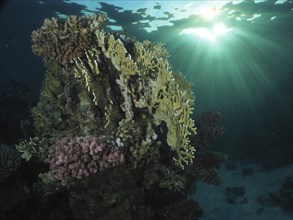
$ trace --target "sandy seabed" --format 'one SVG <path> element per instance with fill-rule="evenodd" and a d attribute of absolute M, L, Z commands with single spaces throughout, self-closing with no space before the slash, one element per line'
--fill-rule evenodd
<path fill-rule="evenodd" d="M 217 186 L 208 185 L 202 182 L 197 183 L 196 190 L 196 194 L 189 196 L 197 201 L 198 201 L 201 206 L 204 210 L 204 213 L 200 220 L 293 220 L 293 213 L 283 211 L 278 205 L 266 204 L 259 202 L 259 198 L 263 198 L 270 193 L 277 193 L 285 182 L 287 177 L 293 177 L 293 164 L 285 167 L 275 169 L 271 171 L 265 171 L 258 165 L 246 162 L 232 161 L 226 162 L 235 165 L 234 169 L 227 169 L 227 164 L 223 164 L 218 171 L 219 176 L 222 178 L 223 182 L 221 185 Z M 227 201 L 227 193 L 225 193 L 227 187 L 240 187 L 244 187 L 245 191 L 243 195 L 238 196 L 233 203 Z M 249 175 L 243 175 L 243 169 L 249 169 L 254 171 Z"/>

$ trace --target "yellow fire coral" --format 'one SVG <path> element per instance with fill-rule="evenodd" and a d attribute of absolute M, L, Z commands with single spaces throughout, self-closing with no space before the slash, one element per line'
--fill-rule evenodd
<path fill-rule="evenodd" d="M 86 89 L 87 87 L 88 92 L 91 92 L 93 96 L 93 102 L 97 105 L 102 92 L 101 86 L 98 81 L 94 80 L 98 77 L 100 71 L 99 70 L 97 61 L 98 57 L 97 52 L 96 54 L 94 49 L 92 50 L 87 51 L 89 52 L 85 52 L 86 56 L 86 63 L 79 58 L 75 59 L 74 60 L 76 66 L 75 71 L 75 77 L 85 83 Z"/>
<path fill-rule="evenodd" d="M 135 62 L 132 60 L 130 55 L 125 48 L 122 42 L 119 38 L 115 39 L 113 35 L 104 33 L 103 31 L 98 30 L 94 33 L 96 33 L 98 44 L 106 58 L 109 58 L 116 69 L 118 71 L 127 78 L 129 76 L 134 75 L 136 74 L 138 70 Z"/>
<path fill-rule="evenodd" d="M 96 34 L 98 41 L 99 49 L 111 65 L 113 65 L 118 73 L 118 78 L 116 82 L 120 89 L 124 101 L 120 104 L 125 116 L 120 123 L 120 127 L 131 121 L 134 117 L 134 107 L 139 109 L 147 107 L 150 114 L 153 114 L 155 124 L 159 125 L 163 120 L 166 124 L 168 129 L 167 138 L 167 142 L 171 149 L 178 155 L 174 157 L 175 164 L 183 168 L 187 164 L 193 161 L 194 148 L 190 145 L 189 136 L 192 132 L 196 132 L 193 121 L 190 117 L 193 110 L 191 106 L 193 102 L 191 91 L 185 91 L 176 81 L 170 68 L 167 60 L 168 54 L 163 46 L 159 44 L 152 44 L 147 41 L 141 43 L 137 41 L 134 45 L 135 54 L 133 58 L 127 51 L 123 43 L 120 39 L 116 39 L 113 35 L 105 33 L 97 29 Z M 77 75 L 84 75 L 86 79 L 86 85 L 89 91 L 93 93 L 94 97 L 98 96 L 94 92 L 95 85 L 91 81 L 95 74 L 94 71 L 99 71 L 96 60 L 87 61 L 93 74 L 89 74 L 88 67 L 83 66 L 81 60 L 76 63 L 79 70 Z M 96 57 L 92 52 L 88 52 L 92 57 Z M 95 84 L 99 84 L 96 80 Z"/>
<path fill-rule="evenodd" d="M 155 109 L 155 118 L 158 124 L 161 121 L 165 121 L 168 127 L 167 142 L 170 146 L 172 150 L 176 151 L 178 158 L 173 158 L 176 164 L 183 168 L 185 164 L 192 162 L 193 156 L 195 149 L 189 145 L 189 139 L 190 131 L 196 132 L 193 121 L 190 117 L 192 110 L 190 104 L 194 101 L 186 98 L 186 92 L 180 89 L 178 85 L 174 80 L 167 61 L 162 59 L 157 61 L 158 74 L 157 78 L 153 83 L 152 97 L 151 108 Z"/>

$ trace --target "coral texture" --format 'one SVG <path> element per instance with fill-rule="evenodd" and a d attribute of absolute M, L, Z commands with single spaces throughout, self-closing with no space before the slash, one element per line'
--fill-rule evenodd
<path fill-rule="evenodd" d="M 39 56 L 43 57 L 44 61 L 47 62 L 53 58 L 59 63 L 63 65 L 73 63 L 73 59 L 83 55 L 84 51 L 90 48 L 92 44 L 96 43 L 96 39 L 94 35 L 93 30 L 100 28 L 106 17 L 99 15 L 91 18 L 85 16 L 83 17 L 71 16 L 66 20 L 58 20 L 57 18 L 45 19 L 44 23 L 41 29 L 32 32 L 32 37 L 33 45 L 32 49 L 34 53 Z"/>
<path fill-rule="evenodd" d="M 62 180 L 70 178 L 75 178 L 80 179 L 86 177 L 99 171 L 120 165 L 124 162 L 124 156 L 121 151 L 107 143 L 105 137 L 100 137 L 89 136 L 85 137 L 63 138 L 53 146 L 49 149 L 50 171 L 54 178 L 58 180 Z"/>
<path fill-rule="evenodd" d="M 0 144 L 0 182 L 4 181 L 4 180 L 16 171 L 20 166 L 22 162 L 19 152 L 14 148 L 14 146 Z"/>

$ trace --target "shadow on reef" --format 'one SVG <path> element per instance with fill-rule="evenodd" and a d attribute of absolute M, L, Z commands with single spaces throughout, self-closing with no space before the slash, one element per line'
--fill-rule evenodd
<path fill-rule="evenodd" d="M 10 169 L 1 183 L 1 195 L 11 190 L 11 198 L 1 196 L 1 219 L 20 219 L 24 217 L 31 219 L 128 219 L 147 219 L 197 220 L 204 211 L 196 201 L 187 199 L 187 194 L 193 192 L 195 182 L 200 180 L 210 184 L 221 184 L 215 169 L 227 158 L 223 154 L 206 150 L 207 144 L 222 137 L 224 131 L 219 113 L 204 112 L 196 121 L 191 118 L 193 109 L 194 97 L 190 85 L 181 73 L 172 72 L 168 62 L 169 54 L 163 46 L 149 41 L 139 42 L 123 33 L 105 33 L 101 27 L 106 17 L 98 15 L 91 17 L 70 16 L 67 20 L 45 19 L 43 26 L 32 33 L 33 44 L 32 49 L 35 54 L 42 57 L 47 68 L 46 77 L 43 83 L 39 102 L 32 110 L 34 135 L 16 145 L 16 161 L 20 161 L 18 151 L 25 161 L 22 166 L 12 166 L 0 171 L 2 173 Z M 1 163 L 11 164 L 9 158 L 1 151 Z"/>

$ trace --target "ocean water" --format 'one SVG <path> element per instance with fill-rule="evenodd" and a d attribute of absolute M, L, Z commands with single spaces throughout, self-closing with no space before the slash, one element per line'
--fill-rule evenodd
<path fill-rule="evenodd" d="M 249 220 L 266 219 L 279 220 L 292 219 L 293 207 L 293 168 L 293 72 L 292 68 L 293 58 L 293 4 L 291 0 L 245 0 L 228 1 L 201 0 L 155 1 L 149 0 L 129 1 L 37 0 L 9 0 L 1 3 L 0 14 L 0 133 L 1 154 L 0 219 L 101 219 L 188 219 L 217 220 L 238 219 Z M 37 105 L 41 92 L 41 88 L 46 76 L 46 67 L 41 57 L 33 55 L 31 33 L 43 25 L 44 19 L 54 17 L 64 21 L 71 15 L 81 16 L 86 15 L 105 14 L 107 17 L 102 27 L 106 33 L 118 33 L 141 42 L 145 40 L 163 44 L 170 56 L 168 60 L 173 72 L 181 72 L 192 87 L 192 91 L 195 96 L 194 109 L 190 117 L 200 124 L 200 118 L 206 112 L 219 114 L 220 125 L 215 129 L 225 130 L 205 147 L 204 152 L 222 152 L 225 156 L 225 161 L 221 165 L 210 168 L 223 178 L 220 186 L 211 186 L 202 182 L 207 179 L 196 178 L 181 190 L 182 195 L 172 194 L 165 196 L 150 196 L 146 191 L 159 195 L 167 192 L 147 187 L 148 168 L 143 166 L 134 170 L 142 173 L 143 179 L 133 177 L 135 192 L 118 185 L 113 188 L 113 194 L 107 192 L 109 197 L 106 203 L 104 188 L 95 191 L 91 189 L 102 182 L 80 182 L 80 191 L 65 189 L 57 184 L 41 184 L 40 173 L 45 173 L 50 169 L 48 161 L 38 161 L 36 154 L 28 161 L 19 162 L 9 173 L 7 166 L 9 155 L 15 154 L 15 145 L 35 137 L 52 138 L 36 129 L 30 110 Z M 126 169 L 111 171 L 113 175 L 132 175 L 132 170 Z M 121 200 L 119 190 L 133 199 Z M 182 203 L 183 197 L 198 203 Z M 95 202 L 93 198 L 104 200 L 103 205 Z M 162 205 L 156 200 L 169 200 Z M 159 172 L 159 168 L 153 168 L 150 172 Z M 204 212 L 197 212 L 196 207 L 201 207 Z M 195 190 L 187 190 L 193 184 Z M 161 213 L 155 207 L 166 211 Z M 110 198 L 118 201 L 110 203 Z M 172 169 L 165 164 L 167 170 Z M 60 120 L 66 120 L 64 115 Z M 180 197 L 180 203 L 175 199 Z M 196 149 L 199 153 L 203 149 Z M 162 133 L 162 139 L 166 138 Z M 84 194 L 78 193 L 83 190 Z"/>

